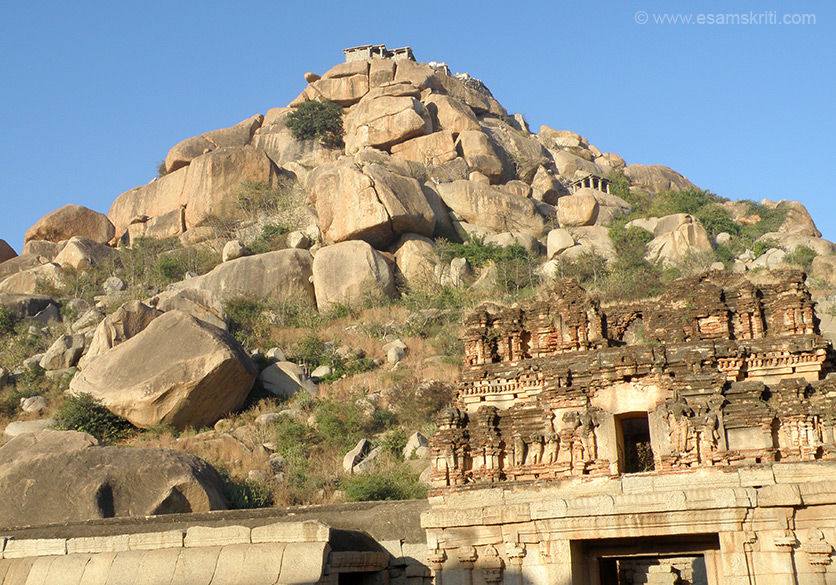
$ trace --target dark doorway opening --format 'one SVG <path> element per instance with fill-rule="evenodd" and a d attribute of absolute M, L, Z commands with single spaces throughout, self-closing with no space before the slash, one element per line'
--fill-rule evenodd
<path fill-rule="evenodd" d="M 646 413 L 622 415 L 619 419 L 620 440 L 623 454 L 622 472 L 627 473 L 635 473 L 651 471 L 655 468 L 651 442 L 648 418 Z"/>

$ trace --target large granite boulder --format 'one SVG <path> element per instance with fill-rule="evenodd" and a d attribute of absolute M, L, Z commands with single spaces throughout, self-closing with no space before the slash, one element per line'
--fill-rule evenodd
<path fill-rule="evenodd" d="M 369 78 L 369 61 L 355 61 L 338 64 L 323 74 L 321 78 L 311 83 L 308 90 L 302 95 L 316 97 L 329 100 L 343 106 L 348 106 L 356 103 L 369 92 L 370 87 Z"/>
<path fill-rule="evenodd" d="M 409 84 L 397 84 L 393 83 L 376 88 L 370 92 L 354 107 L 350 110 L 345 119 L 345 137 L 346 152 L 353 153 L 365 146 L 387 149 L 393 145 L 424 134 L 432 130 L 432 124 L 428 113 L 422 103 L 418 100 L 419 94 L 418 90 Z"/>
<path fill-rule="evenodd" d="M 170 173 L 190 164 L 193 159 L 219 148 L 228 147 L 240 147 L 249 144 L 255 131 L 260 128 L 264 119 L 263 115 L 257 114 L 231 127 L 220 129 L 189 138 L 172 147 L 165 159 L 166 171 Z"/>
<path fill-rule="evenodd" d="M 570 180 L 583 175 L 590 175 L 603 176 L 606 174 L 604 169 L 595 163 L 578 156 L 568 151 L 562 150 L 556 151 L 550 150 L 558 174 Z"/>
<path fill-rule="evenodd" d="M 599 207 L 597 198 L 591 193 L 592 189 L 581 189 L 577 193 L 559 198 L 557 202 L 557 213 L 558 221 L 561 227 L 575 227 L 591 225 L 595 224 L 598 215 Z"/>
<path fill-rule="evenodd" d="M 69 391 L 74 394 L 87 393 L 101 400 L 108 409 L 140 427 L 168 424 L 180 429 L 211 425 L 225 414 L 240 407 L 255 380 L 256 370 L 250 359 L 235 339 L 227 332 L 197 319 L 181 311 L 174 310 L 157 317 L 143 331 L 93 360 L 72 379 Z"/>
<path fill-rule="evenodd" d="M 0 500 L 0 528 L 75 523 L 111 517 L 143 516 L 176 513 L 202 512 L 227 508 L 223 496 L 223 482 L 216 470 L 203 460 L 184 452 L 164 449 L 103 446 L 93 436 L 73 431 L 46 431 L 19 435 L 0 448 L 0 492 L 5 495 Z"/>
<path fill-rule="evenodd" d="M 64 278 L 62 269 L 59 265 L 52 263 L 47 263 L 38 266 L 17 272 L 3 279 L 0 283 L 0 293 L 33 294 L 38 290 L 42 283 L 50 284 L 56 286 L 61 286 Z"/>
<path fill-rule="evenodd" d="M 445 130 L 451 133 L 455 139 L 463 131 L 480 131 L 481 127 L 478 120 L 470 107 L 465 104 L 446 95 L 438 94 L 431 94 L 423 101 L 432 119 L 435 128 Z"/>
<path fill-rule="evenodd" d="M 433 251 L 437 247 L 434 241 L 416 234 L 405 234 L 391 247 L 397 267 L 407 283 L 414 282 L 424 282 L 428 279 L 432 279 L 439 261 L 434 256 Z"/>
<path fill-rule="evenodd" d="M 2 263 L 13 258 L 17 257 L 18 255 L 10 245 L 4 240 L 0 239 L 0 263 Z"/>
<path fill-rule="evenodd" d="M 631 186 L 643 189 L 656 194 L 668 190 L 674 190 L 678 191 L 690 189 L 697 189 L 699 188 L 681 174 L 663 165 L 652 165 L 632 164 L 624 167 L 624 173 L 630 181 Z"/>
<path fill-rule="evenodd" d="M 162 311 L 153 308 L 137 300 L 133 300 L 124 304 L 111 314 L 106 317 L 97 325 L 87 352 L 78 362 L 79 369 L 85 369 L 96 358 L 104 354 L 114 347 L 135 336 L 141 332 L 155 319 L 161 315 Z"/>
<path fill-rule="evenodd" d="M 12 275 L 29 269 L 38 267 L 47 262 L 51 262 L 51 258 L 45 258 L 37 254 L 25 253 L 21 255 L 10 259 L 4 262 L 0 263 L 0 282 Z"/>
<path fill-rule="evenodd" d="M 75 236 L 68 240 L 52 261 L 62 267 L 68 267 L 78 271 L 82 271 L 99 264 L 116 251 L 112 248 L 85 237 Z"/>
<path fill-rule="evenodd" d="M 416 137 L 399 144 L 392 146 L 391 151 L 392 155 L 409 160 L 421 163 L 427 166 L 436 166 L 452 160 L 458 156 L 455 146 L 452 133 L 444 130 L 434 133 Z"/>
<path fill-rule="evenodd" d="M 761 203 L 765 206 L 772 209 L 781 209 L 786 211 L 786 217 L 783 223 L 778 230 L 780 232 L 794 235 L 814 237 L 821 237 L 821 233 L 815 225 L 812 218 L 806 208 L 800 202 L 783 200 L 775 202 L 765 199 Z"/>
<path fill-rule="evenodd" d="M 523 232 L 536 237 L 541 237 L 544 227 L 543 217 L 536 211 L 535 203 L 530 199 L 509 193 L 502 189 L 472 181 L 461 180 L 437 185 L 436 189 L 445 204 L 468 223 L 486 228 L 496 233 L 509 232 Z"/>
<path fill-rule="evenodd" d="M 318 251 L 313 264 L 313 278 L 317 307 L 323 310 L 338 304 L 352 305 L 362 301 L 366 297 L 379 295 L 392 296 L 396 292 L 391 268 L 382 255 L 364 241 L 352 240 L 325 247 Z"/>
<path fill-rule="evenodd" d="M 224 329 L 228 328 L 229 317 L 219 299 L 212 291 L 195 288 L 183 288 L 163 292 L 148 300 L 148 305 L 164 312 L 175 310 L 183 311 L 198 319 L 220 328 Z"/>
<path fill-rule="evenodd" d="M 36 316 L 43 311 L 52 306 L 57 308 L 57 303 L 53 298 L 45 295 L 4 293 L 0 293 L 0 304 L 15 315 L 16 318 L 21 320 Z"/>
<path fill-rule="evenodd" d="M 408 60 L 399 60 L 395 75 L 395 81 L 408 81 L 423 90 L 429 89 L 434 93 L 444 94 L 469 107 L 476 114 L 491 114 L 498 117 L 507 117 L 507 112 L 481 83 L 465 74 L 454 76 L 436 70 L 428 65 Z"/>
<path fill-rule="evenodd" d="M 115 231 L 114 226 L 106 216 L 82 206 L 74 205 L 66 205 L 44 216 L 25 232 L 24 240 L 44 240 L 54 242 L 58 242 L 69 239 L 74 236 L 82 236 L 99 243 L 107 243 L 114 237 Z"/>
<path fill-rule="evenodd" d="M 315 300 L 313 286 L 310 281 L 312 271 L 313 257 L 309 251 L 300 249 L 284 249 L 276 251 L 240 258 L 223 263 L 204 275 L 188 279 L 176 285 L 180 288 L 192 288 L 211 292 L 222 301 L 233 297 L 246 296 L 259 300 L 272 299 L 302 305 L 314 306 Z"/>
<path fill-rule="evenodd" d="M 320 167 L 309 179 L 311 183 L 311 196 L 314 200 L 325 243 L 331 243 L 359 239 L 381 248 L 387 246 L 399 233 L 417 233 L 428 236 L 432 234 L 436 224 L 435 215 L 420 184 L 417 180 L 394 173 L 381 164 L 373 163 L 361 167 L 348 159 Z"/>
<path fill-rule="evenodd" d="M 480 172 L 495 183 L 502 179 L 504 170 L 503 163 L 486 133 L 479 131 L 462 131 L 458 136 L 455 144 L 458 154 L 462 156 L 472 170 Z"/>
<path fill-rule="evenodd" d="M 498 147 L 498 153 L 503 162 L 504 170 L 504 176 L 507 178 L 515 176 L 528 183 L 532 181 L 538 169 L 542 166 L 551 164 L 550 157 L 548 152 L 536 138 L 524 132 L 519 131 L 502 119 L 486 117 L 482 120 L 483 130 Z"/>
<path fill-rule="evenodd" d="M 774 232 L 768 232 L 760 237 L 757 241 L 776 246 L 789 253 L 800 247 L 806 247 L 812 250 L 817 254 L 823 256 L 827 256 L 836 254 L 836 245 L 830 241 L 820 238 L 796 233 Z"/>
<path fill-rule="evenodd" d="M 108 218 L 113 222 L 117 236 L 121 237 L 138 218 L 155 218 L 185 207 L 184 219 L 186 230 L 201 225 L 212 216 L 234 218 L 242 216 L 238 203 L 238 195 L 243 181 L 247 180 L 273 184 L 277 181 L 278 175 L 277 167 L 264 152 L 249 146 L 219 148 L 195 159 L 188 165 L 146 185 L 134 188 L 118 196 L 108 212 Z"/>
<path fill-rule="evenodd" d="M 662 262 L 664 266 L 678 263 L 689 254 L 700 252 L 707 252 L 712 250 L 712 246 L 706 231 L 696 218 L 687 214 L 673 214 L 659 219 L 654 231 L 654 238 L 647 245 L 646 259 L 652 263 Z"/>

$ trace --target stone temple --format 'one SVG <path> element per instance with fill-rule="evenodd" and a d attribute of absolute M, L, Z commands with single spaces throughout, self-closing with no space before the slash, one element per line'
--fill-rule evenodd
<path fill-rule="evenodd" d="M 658 299 L 628 304 L 600 305 L 573 281 L 558 281 L 550 299 L 527 302 L 511 309 L 485 304 L 467 319 L 465 338 L 466 361 L 454 406 L 442 412 L 431 445 L 433 458 L 431 510 L 422 517 L 430 551 L 429 558 L 438 585 L 723 584 L 836 584 L 836 569 L 830 562 L 836 535 L 836 385 L 830 344 L 819 335 L 812 303 L 800 272 L 784 272 L 756 284 L 738 274 L 722 271 L 677 281 Z"/>

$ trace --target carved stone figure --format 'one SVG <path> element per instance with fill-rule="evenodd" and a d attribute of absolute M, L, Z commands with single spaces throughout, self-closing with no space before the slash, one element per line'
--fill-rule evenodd
<path fill-rule="evenodd" d="M 540 433 L 536 433 L 532 436 L 529 451 L 529 463 L 536 466 L 542 462 L 543 454 L 543 435 Z"/>
<path fill-rule="evenodd" d="M 557 462 L 559 443 L 559 435 L 553 431 L 546 434 L 545 438 L 546 442 L 542 460 L 547 464 L 553 464 Z"/>
<path fill-rule="evenodd" d="M 669 434 L 672 448 L 675 453 L 687 453 L 691 447 L 691 436 L 690 419 L 693 415 L 693 411 L 681 398 L 666 404 L 666 417 L 669 428 Z"/>
<path fill-rule="evenodd" d="M 591 461 L 597 459 L 597 440 L 595 432 L 595 428 L 599 426 L 594 414 L 588 411 L 580 412 L 571 412 L 564 415 L 564 421 L 568 423 L 572 429 L 573 446 L 572 451 L 575 452 L 580 448 L 583 461 Z M 574 456 L 572 461 L 575 462 Z"/>
<path fill-rule="evenodd" d="M 707 405 L 701 413 L 698 424 L 698 449 L 700 462 L 707 464 L 712 465 L 713 461 L 710 455 L 716 451 L 720 437 L 719 428 L 719 418 L 716 412 Z"/>
<path fill-rule="evenodd" d="M 518 466 L 523 465 L 525 461 L 526 451 L 526 445 L 523 439 L 518 433 L 513 436 L 513 465 Z"/>

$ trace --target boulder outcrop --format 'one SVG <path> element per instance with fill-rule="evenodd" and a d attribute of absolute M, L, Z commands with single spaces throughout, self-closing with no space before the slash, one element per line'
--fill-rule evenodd
<path fill-rule="evenodd" d="M 361 239 L 379 248 L 387 247 L 399 233 L 416 233 L 427 236 L 432 235 L 436 224 L 435 213 L 429 203 L 419 182 L 415 179 L 396 174 L 377 162 L 361 167 L 348 159 L 320 167 L 311 178 L 311 198 L 314 199 L 325 243 L 335 243 L 347 240 Z"/>
<path fill-rule="evenodd" d="M 188 165 L 146 185 L 134 188 L 120 195 L 113 203 L 108 213 L 108 217 L 115 227 L 116 236 L 121 237 L 136 218 L 154 218 L 185 207 L 185 229 L 201 225 L 211 216 L 240 217 L 237 195 L 244 180 L 261 182 L 271 185 L 277 180 L 278 171 L 275 165 L 264 152 L 249 146 L 219 148 L 195 159 Z"/>
<path fill-rule="evenodd" d="M 391 268 L 382 255 L 366 242 L 355 240 L 340 243 L 320 249 L 313 262 L 313 279 L 317 306 L 321 311 L 338 304 L 352 305 L 362 301 L 365 295 L 379 295 L 392 296 L 395 292 L 394 282 Z"/>
<path fill-rule="evenodd" d="M 58 242 L 69 239 L 74 236 L 81 236 L 99 243 L 107 243 L 114 237 L 115 231 L 114 226 L 106 216 L 82 206 L 74 205 L 66 205 L 44 216 L 25 232 L 24 241 L 43 240 L 54 242 Z"/>
<path fill-rule="evenodd" d="M 19 435 L 0 448 L 0 489 L 5 496 L 0 501 L 0 524 L 5 528 L 80 522 L 111 517 L 142 516 L 226 509 L 223 493 L 223 481 L 217 472 L 206 462 L 186 453 L 170 450 L 102 446 L 93 436 L 72 431 L 47 431 Z"/>
<path fill-rule="evenodd" d="M 624 167 L 624 173 L 630 180 L 631 186 L 643 189 L 657 194 L 667 190 L 678 190 L 697 189 L 699 188 L 681 174 L 663 165 L 652 165 L 632 164 Z"/>
<path fill-rule="evenodd" d="M 2 263 L 13 258 L 17 257 L 18 255 L 10 245 L 4 240 L 0 239 L 0 263 Z"/>
<path fill-rule="evenodd" d="M 80 369 L 84 369 L 96 358 L 116 346 L 140 333 L 155 319 L 163 313 L 137 300 L 132 300 L 122 305 L 113 313 L 104 318 L 98 325 L 89 344 L 87 353 L 82 357 L 78 364 Z"/>
<path fill-rule="evenodd" d="M 185 140 L 172 147 L 165 159 L 166 171 L 170 173 L 190 164 L 193 159 L 219 148 L 228 147 L 241 147 L 250 143 L 254 132 L 262 125 L 264 118 L 262 114 L 257 114 L 231 127 L 212 131 Z"/>
<path fill-rule="evenodd" d="M 429 132 L 433 127 L 427 110 L 417 98 L 420 94 L 417 89 L 408 84 L 393 83 L 379 87 L 367 95 L 347 114 L 345 121 L 345 136 L 346 152 L 353 153 L 365 146 L 387 149 L 396 144 Z"/>
<path fill-rule="evenodd" d="M 309 251 L 297 249 L 285 249 L 258 255 L 243 257 L 223 263 L 204 275 L 188 279 L 177 284 L 178 288 L 191 288 L 212 292 L 220 301 L 240 296 L 247 296 L 260 300 L 272 299 L 283 302 L 312 306 L 315 302 L 314 291 L 310 279 L 312 272 L 313 257 Z"/>
<path fill-rule="evenodd" d="M 226 413 L 240 407 L 249 392 L 256 375 L 255 367 L 238 343 L 230 334 L 180 311 L 174 310 L 157 317 L 141 332 L 90 362 L 70 383 L 70 393 L 88 393 L 101 400 L 108 409 L 140 427 L 166 423 L 179 429 L 211 425 Z"/>
<path fill-rule="evenodd" d="M 445 204 L 467 222 L 485 227 L 497 233 L 508 232 L 523 232 L 539 238 L 544 230 L 543 218 L 537 212 L 533 201 L 527 198 L 511 194 L 501 189 L 471 181 L 460 180 L 437 185 L 437 190 Z"/>

